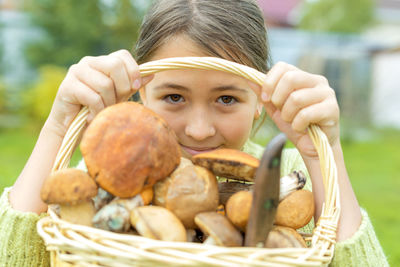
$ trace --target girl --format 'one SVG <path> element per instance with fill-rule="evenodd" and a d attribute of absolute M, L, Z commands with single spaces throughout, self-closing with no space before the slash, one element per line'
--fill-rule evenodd
<path fill-rule="evenodd" d="M 51 111 L 27 164 L 11 189 L 6 189 L 1 199 L 1 265 L 34 266 L 48 266 L 49 260 L 45 248 L 36 232 L 35 224 L 48 207 L 40 200 L 39 194 L 43 181 L 49 174 L 57 152 L 70 123 L 84 104 L 90 108 L 89 122 L 103 108 L 124 100 L 139 90 L 143 104 L 156 112 L 166 120 L 175 132 L 184 155 L 188 157 L 198 153 L 224 147 L 244 150 L 259 157 L 263 149 L 248 140 L 255 120 L 260 116 L 263 107 L 281 131 L 285 133 L 298 150 L 285 150 L 282 161 L 284 171 L 306 167 L 311 178 L 316 204 L 315 220 L 321 212 L 324 193 L 318 158 L 314 147 L 306 132 L 307 126 L 311 123 L 318 124 L 328 137 L 334 153 L 338 171 L 342 208 L 337 234 L 337 244 L 332 266 L 344 265 L 365 266 L 369 265 L 384 266 L 387 262 L 365 211 L 360 209 L 348 178 L 341 148 L 339 132 L 339 108 L 333 91 L 324 77 L 304 72 L 291 65 L 279 63 L 270 68 L 265 26 L 262 14 L 255 0 L 161 0 L 155 2 L 144 20 L 136 48 L 136 62 L 129 52 L 122 50 L 100 57 L 85 57 L 75 65 L 71 66 L 59 89 Z M 250 66 L 268 74 L 262 87 L 250 83 L 241 77 L 217 71 L 195 70 L 182 70 L 166 71 L 141 79 L 138 70 L 138 64 L 148 61 L 172 57 L 184 57 L 189 56 L 215 56 Z"/>

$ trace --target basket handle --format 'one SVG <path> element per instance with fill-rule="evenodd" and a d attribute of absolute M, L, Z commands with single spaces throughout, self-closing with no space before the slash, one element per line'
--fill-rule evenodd
<path fill-rule="evenodd" d="M 315 244 L 322 239 L 328 243 L 333 244 L 336 238 L 336 229 L 340 211 L 340 202 L 337 175 L 337 169 L 331 147 L 327 138 L 323 131 L 316 125 L 309 125 L 308 132 L 318 153 L 325 192 L 325 201 L 320 218 L 314 231 L 312 243 Z M 211 57 L 181 57 L 179 58 L 170 58 L 147 62 L 139 66 L 140 73 L 142 77 L 159 72 L 167 70 L 190 69 L 218 70 L 238 75 L 251 81 L 257 84 L 262 85 L 266 75 L 253 68 L 230 61 L 219 58 Z M 84 128 L 89 111 L 87 107 L 83 107 L 73 121 L 68 129 L 56 158 L 52 171 L 68 167 L 70 159 L 76 144 Z"/>

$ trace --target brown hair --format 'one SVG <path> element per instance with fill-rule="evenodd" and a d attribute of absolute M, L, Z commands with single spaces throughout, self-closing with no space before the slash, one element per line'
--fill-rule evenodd
<path fill-rule="evenodd" d="M 155 0 L 144 18 L 136 45 L 135 50 L 136 59 L 139 64 L 149 61 L 157 49 L 172 37 L 182 34 L 188 37 L 209 55 L 226 59 L 252 67 L 264 73 L 268 71 L 271 65 L 264 18 L 256 0 Z M 265 111 L 258 120 L 258 125 L 253 127 L 253 137 L 265 120 Z"/>
<path fill-rule="evenodd" d="M 267 39 L 264 19 L 261 11 L 257 4 L 256 0 L 156 0 L 153 3 L 143 21 L 135 50 L 136 59 L 139 64 L 143 63 L 149 60 L 157 49 L 165 43 L 170 37 L 182 34 L 186 35 L 208 54 L 212 56 L 229 59 L 235 62 L 250 66 L 262 72 L 266 72 L 270 65 L 270 58 L 267 43 Z"/>

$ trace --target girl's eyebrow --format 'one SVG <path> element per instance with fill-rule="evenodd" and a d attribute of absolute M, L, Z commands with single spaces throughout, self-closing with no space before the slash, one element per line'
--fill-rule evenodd
<path fill-rule="evenodd" d="M 234 85 L 223 85 L 225 86 L 220 86 L 212 89 L 212 91 L 238 91 L 244 93 L 248 93 L 248 90 L 241 88 L 238 87 Z"/>
<path fill-rule="evenodd" d="M 174 89 L 184 91 L 190 91 L 189 88 L 188 88 L 184 86 L 172 83 L 164 83 L 160 85 L 159 85 L 154 88 L 155 90 L 170 89 Z M 243 93 L 248 93 L 248 90 L 241 88 L 238 87 L 234 85 L 222 85 L 224 86 L 219 86 L 212 89 L 212 91 L 220 91 L 218 92 L 227 91 L 237 91 Z"/>
<path fill-rule="evenodd" d="M 188 88 L 177 84 L 169 83 L 164 83 L 160 85 L 159 85 L 154 88 L 155 90 L 170 89 L 172 88 L 173 89 L 184 91 L 189 91 L 189 89 Z"/>

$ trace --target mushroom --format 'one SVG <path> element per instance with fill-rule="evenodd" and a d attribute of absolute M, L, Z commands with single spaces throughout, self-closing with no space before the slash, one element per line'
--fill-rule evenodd
<path fill-rule="evenodd" d="M 208 170 L 202 167 L 189 164 L 181 168 L 177 168 L 171 175 L 171 176 L 155 184 L 154 189 L 154 204 L 160 206 L 164 207 L 173 212 L 182 222 L 186 228 L 191 229 L 197 228 L 194 222 L 194 218 L 198 213 L 208 211 L 215 211 L 218 206 L 218 189 L 216 177 Z"/>
<path fill-rule="evenodd" d="M 183 242 L 187 241 L 187 233 L 183 225 L 177 217 L 171 212 L 165 208 L 157 206 L 142 206 L 134 209 L 131 213 L 130 217 L 131 223 L 135 228 L 139 234 L 145 237 L 165 241 L 176 241 Z"/>
<path fill-rule="evenodd" d="M 92 225 L 91 221 L 95 213 L 95 209 L 93 204 L 92 199 L 97 193 L 97 185 L 87 173 L 81 170 L 70 168 L 54 171 L 50 176 L 46 178 L 41 190 L 41 199 L 48 204 L 59 204 L 60 208 L 59 214 L 61 219 L 65 220 L 72 223 L 90 226 Z"/>
<path fill-rule="evenodd" d="M 265 247 L 268 248 L 306 248 L 307 246 L 304 240 L 300 234 L 295 230 L 293 228 L 282 226 L 275 226 L 270 232 L 265 243 Z"/>
<path fill-rule="evenodd" d="M 239 150 L 231 149 L 219 149 L 212 151 L 198 154 L 192 157 L 193 163 L 211 170 L 214 174 L 221 177 L 247 181 L 253 182 L 254 178 L 255 172 L 259 165 L 259 160 L 256 158 L 246 153 Z"/>
<path fill-rule="evenodd" d="M 157 181 L 165 178 L 178 166 L 181 156 L 180 147 L 173 131 L 161 117 L 149 109 L 140 104 L 132 102 L 123 102 L 108 107 L 101 111 L 93 120 L 84 133 L 80 146 L 89 173 L 102 188 L 114 195 L 123 198 L 129 198 L 135 196 L 145 188 L 153 186 Z"/>
<path fill-rule="evenodd" d="M 313 193 L 307 190 L 302 189 L 294 192 L 290 194 L 278 204 L 275 220 L 276 225 L 286 226 L 294 229 L 298 229 L 304 226 L 309 223 L 312 218 L 314 214 L 315 208 Z"/>
<path fill-rule="evenodd" d="M 141 206 L 148 205 L 151 201 L 153 196 L 153 192 L 152 188 L 147 188 L 140 193 L 131 198 L 127 198 L 125 199 L 117 197 L 98 211 L 93 218 L 92 222 L 95 227 L 98 228 L 115 232 L 127 232 L 131 226 L 130 221 L 130 212 L 135 208 Z"/>
<path fill-rule="evenodd" d="M 295 191 L 303 188 L 306 182 L 306 178 L 305 174 L 301 171 L 296 171 L 296 170 L 280 178 L 280 201 L 290 194 Z M 228 199 L 235 193 L 239 191 L 249 191 L 253 190 L 254 184 L 250 183 L 246 183 L 233 181 L 229 181 L 225 182 L 218 182 L 219 195 L 220 203 L 225 205 Z"/>
<path fill-rule="evenodd" d="M 311 219 L 314 213 L 315 206 L 312 192 L 301 189 L 290 193 L 282 200 L 280 202 L 277 208 L 275 220 L 276 225 L 286 226 L 295 229 L 305 226 Z M 253 191 L 239 191 L 232 195 L 228 200 L 225 207 L 226 215 L 235 226 L 242 231 L 245 232 L 249 218 L 253 195 Z"/>
<path fill-rule="evenodd" d="M 204 212 L 196 215 L 195 222 L 207 238 L 202 244 L 207 244 L 233 247 L 242 246 L 243 242 L 243 237 L 240 232 L 236 229 L 226 217 L 216 212 Z"/>
<path fill-rule="evenodd" d="M 99 186 L 97 195 L 92 199 L 94 204 L 94 206 L 97 211 L 101 209 L 102 207 L 106 205 L 116 197 L 114 196 L 100 187 Z"/>
<path fill-rule="evenodd" d="M 232 195 L 228 200 L 225 207 L 226 211 L 226 215 L 233 225 L 243 232 L 245 232 L 249 218 L 252 201 L 252 196 L 253 192 L 249 191 L 239 191 Z"/>
<path fill-rule="evenodd" d="M 220 203 L 221 204 L 226 205 L 227 202 L 230 197 L 237 192 L 242 191 L 251 191 L 254 185 L 253 183 L 245 183 L 237 181 L 231 181 L 233 180 L 230 181 L 222 182 L 218 182 L 219 199 Z"/>

